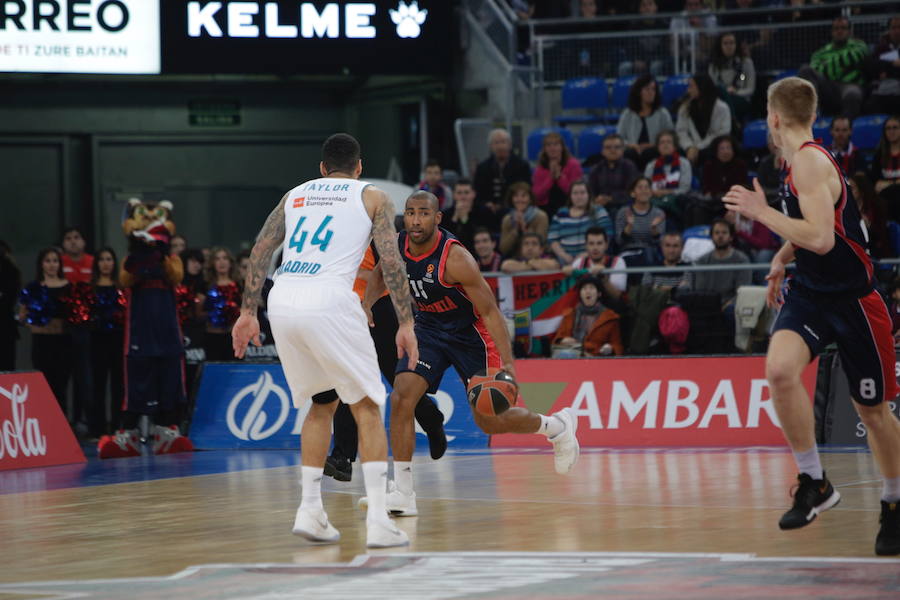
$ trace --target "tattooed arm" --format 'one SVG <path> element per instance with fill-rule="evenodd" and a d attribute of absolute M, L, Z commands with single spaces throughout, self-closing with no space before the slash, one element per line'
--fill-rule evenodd
<path fill-rule="evenodd" d="M 396 338 L 399 359 L 405 352 L 409 359 L 410 369 L 414 369 L 418 360 L 418 350 L 417 343 L 413 330 L 413 319 L 412 304 L 404 261 L 400 254 L 397 241 L 397 235 L 394 225 L 394 212 L 392 204 L 386 193 L 370 185 L 363 191 L 363 200 L 372 219 L 372 237 L 380 257 L 381 275 L 392 299 L 400 326 Z"/>
<path fill-rule="evenodd" d="M 261 345 L 257 312 L 261 299 L 262 289 L 273 253 L 284 241 L 285 227 L 284 204 L 288 194 L 285 194 L 267 218 L 258 236 L 250 257 L 250 263 L 244 285 L 241 313 L 232 331 L 234 353 L 237 358 L 242 358 L 251 339 L 256 346 Z"/>

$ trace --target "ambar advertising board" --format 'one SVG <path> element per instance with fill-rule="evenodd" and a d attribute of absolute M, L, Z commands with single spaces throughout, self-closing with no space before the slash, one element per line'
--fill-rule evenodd
<path fill-rule="evenodd" d="M 454 0 L 397 0 L 312 2 L 299 0 L 168 0 L 163 3 L 162 30 L 163 69 L 164 73 L 319 74 L 341 74 L 441 73 L 448 69 L 451 49 L 457 45 L 452 33 Z"/>
<path fill-rule="evenodd" d="M 0 72 L 85 73 L 110 74 L 156 74 L 160 72 L 159 4 L 156 0 L 0 0 Z"/>

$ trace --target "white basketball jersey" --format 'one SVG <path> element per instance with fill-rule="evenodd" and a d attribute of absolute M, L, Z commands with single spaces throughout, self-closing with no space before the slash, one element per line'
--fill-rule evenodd
<path fill-rule="evenodd" d="M 320 178 L 303 183 L 290 191 L 285 204 L 285 236 L 282 262 L 275 274 L 276 281 L 287 279 L 297 281 L 304 280 L 317 284 L 344 286 L 351 289 L 371 236 L 372 222 L 362 201 L 362 191 L 369 183 L 347 178 Z"/>

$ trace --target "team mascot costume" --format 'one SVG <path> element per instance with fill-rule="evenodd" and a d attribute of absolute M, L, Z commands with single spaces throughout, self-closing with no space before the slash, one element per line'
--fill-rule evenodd
<path fill-rule="evenodd" d="M 183 336 L 180 328 L 175 288 L 182 281 L 183 269 L 180 258 L 169 254 L 170 241 L 175 232 L 175 226 L 171 219 L 172 204 L 165 200 L 153 205 L 133 198 L 129 202 L 129 216 L 122 225 L 129 242 L 129 253 L 122 265 L 120 279 L 127 301 L 124 348 L 125 356 L 125 393 L 121 427 L 114 435 L 101 437 L 98 450 L 101 459 L 141 455 L 141 439 L 138 427 L 140 417 L 146 414 L 154 424 L 149 431 L 153 454 L 163 454 L 193 451 L 192 442 L 180 433 L 178 426 L 186 403 Z"/>

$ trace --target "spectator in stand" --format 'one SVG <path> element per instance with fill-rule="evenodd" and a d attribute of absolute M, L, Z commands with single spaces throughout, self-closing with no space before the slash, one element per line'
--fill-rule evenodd
<path fill-rule="evenodd" d="M 879 197 L 865 173 L 856 171 L 849 179 L 849 185 L 858 209 L 868 234 L 870 254 L 876 258 L 892 258 L 894 254 L 887 229 L 887 213 L 883 199 Z"/>
<path fill-rule="evenodd" d="M 627 149 L 625 155 L 642 169 L 656 154 L 654 143 L 661 132 L 673 129 L 674 125 L 667 109 L 661 106 L 661 95 L 656 81 L 651 75 L 645 74 L 636 78 L 629 91 L 628 105 L 621 115 L 617 125 L 617 133 L 622 137 Z"/>
<path fill-rule="evenodd" d="M 498 221 L 506 207 L 505 202 L 509 186 L 514 183 L 531 181 L 531 170 L 528 162 L 512 153 L 512 140 L 508 132 L 503 129 L 495 129 L 490 132 L 488 139 L 491 156 L 477 166 L 474 178 L 474 186 L 478 203 L 491 211 Z"/>
<path fill-rule="evenodd" d="M 759 222 L 739 215 L 733 211 L 726 211 L 724 219 L 734 227 L 734 245 L 750 258 L 753 263 L 770 263 L 780 246 L 778 239 L 766 226 Z M 755 285 L 765 285 L 766 270 L 752 271 L 751 277 Z"/>
<path fill-rule="evenodd" d="M 426 164 L 424 170 L 424 179 L 418 185 L 418 189 L 427 191 L 435 195 L 439 203 L 439 210 L 446 213 L 452 208 L 453 200 L 450 188 L 443 181 L 443 170 L 440 162 L 432 158 Z"/>
<path fill-rule="evenodd" d="M 681 63 L 677 68 L 677 72 L 684 72 L 688 71 L 691 56 L 695 55 L 697 63 L 702 63 L 708 60 L 717 24 L 716 16 L 703 6 L 701 0 L 685 0 L 681 16 L 672 19 L 670 25 L 670 31 L 672 35 L 672 55 L 681 57 Z"/>
<path fill-rule="evenodd" d="M 681 260 L 681 255 L 683 248 L 683 242 L 682 235 L 678 232 L 668 232 L 661 237 L 660 247 L 663 260 L 661 264 L 666 270 L 649 273 L 645 273 L 641 283 L 656 289 L 660 289 L 668 291 L 675 289 L 684 290 L 690 290 L 691 280 L 689 273 L 676 268 L 690 266 Z"/>
<path fill-rule="evenodd" d="M 68 301 L 73 285 L 64 276 L 61 253 L 55 248 L 46 248 L 39 252 L 36 263 L 36 278 L 22 289 L 19 296 L 20 304 L 19 321 L 27 326 L 32 334 L 32 347 L 31 356 L 33 368 L 43 373 L 64 414 L 68 410 L 67 390 L 74 359 L 72 345 L 66 322 L 69 315 Z"/>
<path fill-rule="evenodd" d="M 675 133 L 669 129 L 659 133 L 656 139 L 657 158 L 647 163 L 643 175 L 651 181 L 652 199 L 652 204 L 664 210 L 667 218 L 667 223 L 672 222 L 681 225 L 684 208 L 684 196 L 690 192 L 692 181 L 692 168 L 690 162 L 679 155 L 675 141 Z"/>
<path fill-rule="evenodd" d="M 251 249 L 243 249 L 236 257 L 238 272 L 238 279 L 237 281 L 240 287 L 242 287 L 248 273 L 250 266 Z"/>
<path fill-rule="evenodd" d="M 668 56 L 669 48 L 667 37 L 654 34 L 638 34 L 637 39 L 637 53 L 628 60 L 619 62 L 618 75 L 622 77 L 634 74 L 648 73 L 656 77 L 662 74 L 664 66 L 666 60 L 670 60 Z M 642 31 L 666 29 L 666 20 L 657 18 L 658 6 L 656 0 L 640 0 L 638 4 L 638 12 L 641 17 L 630 24 L 631 30 Z M 633 9 L 627 12 L 634 12 Z"/>
<path fill-rule="evenodd" d="M 203 313 L 206 319 L 205 348 L 207 361 L 223 361 L 234 360 L 230 331 L 239 315 L 241 303 L 241 295 L 237 279 L 237 270 L 234 258 L 228 249 L 221 247 L 213 247 L 204 269 L 205 282 L 207 287 L 205 296 L 202 301 Z"/>
<path fill-rule="evenodd" d="M 751 284 L 752 275 L 750 270 L 721 270 L 692 272 L 691 287 L 694 291 L 707 291 L 719 293 L 723 312 L 733 324 L 734 318 L 734 301 L 736 297 L 738 287 Z M 733 226 L 723 218 L 717 218 L 712 221 L 711 236 L 715 249 L 697 260 L 696 265 L 729 265 L 748 264 L 750 259 L 742 252 L 734 248 L 732 244 L 734 237 Z"/>
<path fill-rule="evenodd" d="M 577 286 L 579 301 L 577 305 L 564 311 L 562 321 L 553 341 L 553 345 L 569 350 L 580 349 L 583 356 L 597 356 L 620 355 L 624 353 L 619 322 L 619 315 L 601 302 L 601 284 L 595 277 L 587 276 L 579 280 Z"/>
<path fill-rule="evenodd" d="M 579 5 L 579 17 L 582 19 L 591 19 L 599 17 L 598 6 L 598 0 L 580 0 Z"/>
<path fill-rule="evenodd" d="M 758 168 L 758 178 L 764 190 L 767 200 L 770 205 L 780 205 L 779 193 L 781 188 L 781 172 L 784 168 L 784 162 L 782 159 L 780 151 L 774 144 L 771 134 L 767 134 L 767 143 L 768 153 L 760 160 Z"/>
<path fill-rule="evenodd" d="M 617 212 L 616 221 L 617 243 L 621 250 L 639 248 L 644 250 L 648 263 L 652 264 L 652 258 L 655 253 L 655 248 L 661 235 L 665 230 L 666 217 L 664 211 L 651 205 L 652 194 L 650 180 L 645 177 L 638 177 L 631 185 L 629 192 L 633 200 L 633 204 Z"/>
<path fill-rule="evenodd" d="M 897 112 L 897 108 L 900 104 L 900 16 L 893 16 L 889 22 L 888 31 L 881 39 L 876 47 L 872 56 L 871 67 L 873 86 L 872 93 L 866 104 L 866 112 L 873 113 L 884 113 Z"/>
<path fill-rule="evenodd" d="M 502 255 L 509 256 L 520 247 L 522 238 L 526 233 L 537 233 L 541 240 L 546 239 L 549 227 L 549 219 L 546 213 L 535 205 L 530 184 L 523 182 L 518 182 L 511 185 L 507 191 L 509 211 L 503 218 L 501 225 L 500 244 L 500 251 Z"/>
<path fill-rule="evenodd" d="M 481 272 L 496 272 L 500 270 L 502 259 L 501 255 L 496 250 L 496 242 L 488 229 L 482 227 L 475 230 L 473 236 L 474 251 L 473 253 L 478 263 Z"/>
<path fill-rule="evenodd" d="M 116 255 L 112 248 L 104 247 L 96 253 L 92 277 L 94 300 L 91 307 L 91 361 L 93 368 L 94 397 L 88 420 L 92 438 L 113 433 L 120 421 L 121 407 L 124 401 L 123 360 L 124 321 L 126 300 L 123 292 L 118 284 L 118 265 Z M 107 380 L 109 384 L 110 400 L 109 405 L 110 419 L 107 421 Z"/>
<path fill-rule="evenodd" d="M 18 295 L 22 284 L 21 274 L 12 257 L 11 249 L 5 241 L 0 240 L 0 371 L 15 371 L 16 355 L 16 342 L 19 336 L 15 313 Z"/>
<path fill-rule="evenodd" d="M 550 19 L 567 18 L 570 16 L 571 2 L 567 1 L 553 0 L 528 0 L 530 19 Z"/>
<path fill-rule="evenodd" d="M 589 274 L 598 278 L 601 286 L 601 294 L 614 301 L 618 301 L 626 290 L 627 282 L 627 277 L 625 273 L 616 273 L 608 274 L 604 272 L 606 268 L 623 269 L 627 267 L 625 261 L 620 257 L 608 254 L 610 238 L 605 230 L 599 227 L 592 227 L 586 233 L 586 252 L 580 255 L 569 265 L 563 267 L 562 271 L 566 274 Z"/>
<path fill-rule="evenodd" d="M 452 214 L 445 214 L 440 225 L 456 236 L 469 251 L 474 253 L 474 233 L 481 228 L 490 228 L 493 222 L 493 215 L 485 208 L 475 203 L 476 196 L 472 181 L 461 177 L 453 188 L 453 199 Z"/>
<path fill-rule="evenodd" d="M 587 184 L 584 180 L 579 180 L 571 184 L 569 197 L 566 207 L 562 208 L 553 218 L 549 227 L 548 240 L 551 250 L 563 266 L 572 263 L 576 256 L 585 251 L 586 233 L 591 227 L 602 227 L 610 236 L 614 233 L 613 225 L 608 213 L 604 207 L 592 204 Z"/>
<path fill-rule="evenodd" d="M 85 252 L 86 242 L 80 229 L 76 227 L 68 227 L 63 232 L 61 246 L 64 252 L 62 256 L 63 264 L 63 271 L 67 280 L 73 283 L 81 282 L 86 283 L 90 282 L 93 262 L 93 256 Z"/>
<path fill-rule="evenodd" d="M 877 148 L 872 162 L 870 179 L 874 182 L 875 190 L 887 205 L 887 209 L 891 220 L 900 222 L 900 117 L 895 116 L 887 119 L 884 124 L 881 139 Z"/>
<path fill-rule="evenodd" d="M 708 74 L 721 92 L 737 122 L 744 123 L 750 114 L 752 98 L 755 92 L 756 80 L 754 64 L 749 55 L 743 56 L 738 52 L 738 46 L 735 34 L 728 32 L 720 35 L 714 48 L 713 57 L 708 68 Z"/>
<path fill-rule="evenodd" d="M 187 241 L 185 237 L 180 235 L 176 235 L 172 236 L 170 243 L 170 254 L 179 256 L 186 250 L 187 246 Z"/>
<path fill-rule="evenodd" d="M 538 158 L 538 163 L 533 175 L 533 191 L 537 206 L 543 209 L 551 218 L 566 202 L 572 182 L 582 178 L 583 174 L 582 168 L 579 162 L 568 150 L 561 135 L 555 132 L 546 134 L 543 140 L 543 146 Z"/>
<path fill-rule="evenodd" d="M 624 139 L 618 134 L 610 134 L 603 141 L 601 156 L 599 161 L 591 171 L 589 177 L 589 186 L 595 203 L 606 208 L 612 214 L 620 207 L 628 202 L 628 190 L 630 185 L 639 175 L 637 168 L 632 161 L 624 157 Z"/>
<path fill-rule="evenodd" d="M 771 15 L 763 12 L 751 13 L 739 12 L 746 10 L 760 7 L 752 0 L 737 0 L 727 5 L 719 17 L 720 25 L 727 28 L 744 26 L 765 25 L 771 23 Z M 759 51 L 766 55 L 773 30 L 766 28 L 758 28 L 756 29 L 743 29 L 736 34 L 739 47 L 738 56 L 750 56 Z M 732 12 L 734 8 L 737 12 Z"/>
<path fill-rule="evenodd" d="M 69 326 L 69 335 L 73 353 L 72 371 L 74 404 L 73 420 L 77 434 L 82 437 L 88 434 L 87 420 L 89 409 L 94 397 L 92 377 L 93 369 L 90 363 L 91 352 L 90 345 L 90 330 L 86 323 L 76 323 Z M 85 252 L 86 243 L 82 232 L 76 227 L 69 227 L 64 230 L 62 238 L 62 264 L 65 277 L 73 286 L 74 291 L 79 283 L 85 285 L 90 284 L 94 257 Z"/>
<path fill-rule="evenodd" d="M 868 56 L 868 47 L 865 42 L 851 37 L 851 25 L 848 18 L 841 16 L 833 20 L 831 33 L 832 41 L 813 53 L 809 65 L 800 69 L 798 75 L 812 82 L 816 87 L 822 110 L 825 114 L 832 115 L 842 114 L 852 120 L 858 116 L 862 107 L 864 76 L 863 70 Z"/>
<path fill-rule="evenodd" d="M 686 99 L 679 108 L 676 125 L 679 146 L 684 149 L 687 157 L 694 166 L 702 165 L 712 153 L 709 149 L 713 140 L 720 136 L 729 134 L 731 130 L 731 113 L 727 104 L 718 98 L 718 93 L 714 83 L 707 73 L 697 73 L 689 80 Z"/>
<path fill-rule="evenodd" d="M 712 199 L 720 201 L 722 197 L 734 185 L 744 185 L 748 183 L 748 170 L 746 162 L 736 154 L 734 139 L 729 135 L 723 135 L 715 139 L 711 147 L 715 149 L 715 156 L 706 162 L 703 169 L 701 187 L 702 193 Z"/>
<path fill-rule="evenodd" d="M 546 253 L 543 238 L 536 232 L 527 232 L 522 235 L 517 256 L 503 261 L 501 265 L 501 271 L 505 273 L 515 273 L 525 271 L 553 271 L 559 269 L 559 264 L 557 260 Z"/>
<path fill-rule="evenodd" d="M 184 275 L 182 284 L 189 288 L 192 293 L 199 294 L 205 294 L 206 290 L 206 285 L 203 270 L 205 259 L 202 251 L 198 249 L 193 248 L 186 250 L 180 255 L 184 266 Z"/>
<path fill-rule="evenodd" d="M 832 121 L 830 127 L 830 132 L 832 136 L 832 142 L 829 149 L 839 164 L 846 175 L 854 174 L 857 170 L 857 149 L 853 144 L 851 140 L 852 132 L 852 124 L 849 118 L 841 116 L 836 116 Z"/>

